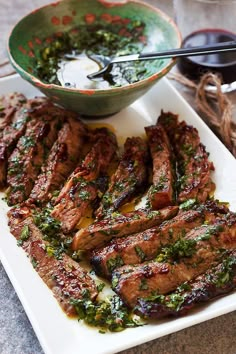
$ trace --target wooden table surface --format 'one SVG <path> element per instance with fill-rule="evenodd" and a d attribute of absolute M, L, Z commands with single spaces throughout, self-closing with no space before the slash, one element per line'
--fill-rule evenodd
<path fill-rule="evenodd" d="M 201 354 L 236 354 L 236 312 L 234 312 L 186 329 L 122 352 L 122 354 Z M 0 354 L 43 354 L 43 351 L 34 332 L 22 306 L 0 262 Z M 33 0 L 29 1 L 21 0 L 0 0 L 0 78 L 11 73 L 13 69 L 10 65 L 3 65 L 7 59 L 7 53 L 6 48 L 8 35 L 12 27 L 20 18 L 36 8 L 50 2 L 46 0 Z M 149 0 L 148 2 L 162 9 L 171 16 L 173 16 L 172 0 Z M 179 84 L 175 83 L 182 94 L 189 103 L 195 108 L 195 104 L 194 97 L 191 91 Z M 229 97 L 236 107 L 236 94 L 232 93 Z"/>

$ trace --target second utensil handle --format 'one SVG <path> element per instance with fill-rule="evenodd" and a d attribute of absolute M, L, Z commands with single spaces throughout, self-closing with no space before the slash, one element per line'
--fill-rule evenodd
<path fill-rule="evenodd" d="M 207 45 L 195 47 L 184 48 L 172 49 L 164 51 L 154 52 L 150 52 L 137 54 L 121 56 L 114 59 L 112 63 L 124 62 L 129 61 L 141 60 L 160 59 L 176 57 L 192 56 L 196 56 L 204 54 L 213 54 L 221 52 L 232 51 L 236 51 L 236 41 L 231 41 L 229 42 L 225 42 L 219 43 L 212 45 Z"/>

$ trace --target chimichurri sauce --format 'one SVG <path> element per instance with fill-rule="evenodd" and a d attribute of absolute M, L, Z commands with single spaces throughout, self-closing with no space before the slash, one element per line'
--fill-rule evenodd
<path fill-rule="evenodd" d="M 110 87 L 118 87 L 133 83 L 150 76 L 158 70 L 162 64 L 162 61 L 158 60 L 122 63 L 113 65 L 112 70 L 104 75 L 103 79 L 98 81 L 87 79 L 88 74 L 99 70 L 98 64 L 89 58 L 91 54 L 101 54 L 105 56 L 118 56 L 132 54 L 141 52 L 148 47 L 147 39 L 144 34 L 145 24 L 140 21 L 130 21 L 126 24 L 115 24 L 95 22 L 89 25 L 83 25 L 68 32 L 56 34 L 51 38 L 50 43 L 46 43 L 41 50 L 35 66 L 35 73 L 43 82 L 56 84 L 70 88 L 89 89 L 106 89 Z"/>

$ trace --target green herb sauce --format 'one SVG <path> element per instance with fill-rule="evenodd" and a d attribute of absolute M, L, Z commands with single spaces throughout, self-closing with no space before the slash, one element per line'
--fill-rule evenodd
<path fill-rule="evenodd" d="M 107 260 L 106 264 L 110 272 L 112 272 L 115 268 L 120 267 L 125 264 L 124 263 L 123 260 L 121 256 L 117 255 L 116 257 L 112 258 L 111 258 L 108 260 Z"/>
<path fill-rule="evenodd" d="M 57 220 L 51 216 L 51 209 L 52 208 L 48 207 L 43 209 L 40 213 L 36 211 L 34 214 L 34 220 L 35 224 L 41 231 L 43 235 L 43 240 L 47 241 L 46 252 L 50 257 L 54 257 L 58 259 L 61 259 L 64 253 L 68 254 L 71 258 L 79 262 L 80 260 L 80 252 L 78 251 L 73 252 L 71 249 L 71 245 L 73 237 L 71 234 L 66 237 L 61 233 L 61 223 Z"/>
<path fill-rule="evenodd" d="M 234 276 L 234 271 L 233 271 L 236 265 L 236 260 L 234 256 L 229 256 L 228 258 L 223 261 L 223 265 L 221 271 L 220 271 L 215 275 L 217 275 L 213 282 L 218 287 L 222 287 L 229 282 L 231 282 Z"/>
<path fill-rule="evenodd" d="M 113 332 L 119 332 L 127 328 L 137 327 L 138 326 L 143 325 L 143 323 L 137 321 L 130 310 L 128 310 L 121 300 L 117 295 L 115 295 L 102 301 L 98 301 L 94 302 L 87 296 L 82 299 L 71 299 L 71 303 L 75 308 L 79 317 L 79 320 L 83 320 L 87 325 L 98 327 L 100 333 L 104 333 L 108 331 Z"/>
<path fill-rule="evenodd" d="M 18 240 L 17 244 L 18 246 L 22 246 L 24 242 L 25 241 L 29 239 L 30 235 L 30 229 L 28 225 L 24 225 L 24 227 L 23 227 L 21 232 L 20 237 Z"/>
<path fill-rule="evenodd" d="M 87 79 L 87 75 L 100 69 L 99 65 L 90 57 L 94 54 L 97 54 L 111 57 L 139 53 L 145 50 L 151 51 L 147 46 L 145 34 L 145 24 L 140 21 L 131 21 L 130 19 L 128 24 L 120 23 L 106 23 L 96 20 L 95 23 L 82 25 L 67 32 L 51 37 L 50 44 L 46 41 L 37 57 L 34 74 L 46 83 L 61 85 L 69 88 L 90 89 L 105 89 L 111 87 L 118 87 L 133 83 L 148 77 L 158 71 L 163 64 L 163 60 L 158 60 L 130 62 L 114 64 L 111 71 L 105 74 L 101 80 L 97 81 Z"/>
<path fill-rule="evenodd" d="M 190 239 L 183 239 L 181 238 L 172 245 L 168 247 L 164 247 L 161 252 L 157 257 L 156 260 L 159 262 L 164 262 L 170 259 L 177 261 L 179 258 L 184 257 L 190 257 L 196 253 L 196 244 L 197 244 L 196 240 Z"/>

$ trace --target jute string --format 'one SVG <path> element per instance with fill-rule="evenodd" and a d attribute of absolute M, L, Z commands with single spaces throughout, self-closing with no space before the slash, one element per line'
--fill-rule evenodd
<path fill-rule="evenodd" d="M 197 108 L 199 112 L 203 113 L 206 118 L 209 125 L 215 132 L 226 146 L 232 153 L 236 158 L 236 124 L 233 120 L 233 109 L 232 104 L 227 95 L 222 92 L 221 85 L 222 83 L 220 77 L 212 73 L 207 73 L 203 76 L 198 84 L 188 79 L 182 75 L 177 73 L 169 74 L 169 78 L 177 81 L 191 89 L 195 92 L 195 97 Z M 208 88 L 211 87 L 211 90 Z"/>

